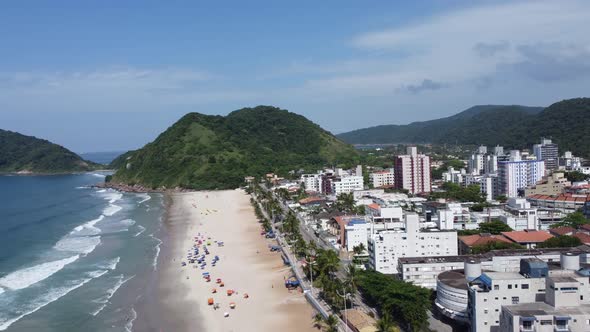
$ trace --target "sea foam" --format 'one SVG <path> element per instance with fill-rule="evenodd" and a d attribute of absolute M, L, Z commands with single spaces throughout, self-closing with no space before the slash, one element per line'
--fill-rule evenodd
<path fill-rule="evenodd" d="M 138 225 L 139 230 L 135 235 L 134 233 L 133 237 L 136 237 L 143 233 L 146 229 L 146 228 L 140 225 Z"/>
<path fill-rule="evenodd" d="M 157 269 L 157 264 L 160 252 L 160 247 L 163 242 L 162 241 L 151 234 L 149 236 L 156 240 L 158 242 L 155 248 L 155 255 L 152 264 L 154 271 Z"/>
<path fill-rule="evenodd" d="M 16 290 L 26 288 L 49 277 L 62 269 L 67 265 L 75 261 L 79 258 L 79 254 L 68 258 L 44 263 L 18 270 L 11 273 L 0 279 L 0 285 L 9 289 Z"/>
<path fill-rule="evenodd" d="M 73 252 L 86 255 L 90 253 L 100 244 L 101 240 L 100 236 L 85 236 L 79 237 L 71 236 L 67 236 L 60 240 L 55 244 L 54 249 L 61 251 Z"/>
<path fill-rule="evenodd" d="M 141 204 L 151 199 L 151 196 L 147 194 L 140 194 L 139 197 L 143 199 L 137 203 L 140 204 Z"/>
<path fill-rule="evenodd" d="M 128 281 L 136 276 L 133 276 L 125 278 L 124 274 L 117 277 L 117 281 L 115 283 L 111 288 L 107 290 L 105 295 L 93 301 L 94 302 L 100 304 L 98 308 L 94 311 L 90 313 L 94 316 L 99 314 L 109 303 L 109 301 L 114 295 L 120 287 Z"/>
<path fill-rule="evenodd" d="M 108 270 L 103 270 L 101 271 L 94 271 L 86 274 L 86 278 L 70 282 L 66 286 L 54 288 L 43 294 L 30 303 L 25 304 L 11 310 L 12 311 L 6 310 L 0 312 L 0 331 L 5 330 L 14 323 L 24 317 L 33 313 L 64 296 L 92 280 L 101 276 L 108 272 Z M 19 316 L 7 317 L 11 313 L 15 314 Z"/>

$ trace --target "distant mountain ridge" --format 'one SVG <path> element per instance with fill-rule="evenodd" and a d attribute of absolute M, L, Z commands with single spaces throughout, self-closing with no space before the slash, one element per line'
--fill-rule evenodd
<path fill-rule="evenodd" d="M 515 105 L 485 105 L 475 106 L 449 117 L 421 122 L 416 122 L 406 125 L 385 125 L 361 129 L 337 135 L 343 141 L 354 144 L 415 143 L 456 144 L 468 144 L 501 145 L 511 148 L 528 148 L 539 141 L 541 137 L 551 138 L 560 145 L 560 151 L 569 150 L 580 156 L 590 157 L 590 145 L 587 141 L 590 137 L 590 98 L 577 98 L 558 102 L 546 108 Z"/>
<path fill-rule="evenodd" d="M 71 151 L 61 146 L 48 141 L 31 136 L 23 135 L 19 133 L 0 129 L 0 173 L 45 173 L 49 174 L 58 173 L 68 173 L 89 171 L 98 168 L 99 165 L 85 160 Z"/>
<path fill-rule="evenodd" d="M 226 116 L 217 116 L 194 113 L 187 114 L 160 135 L 152 142 L 140 149 L 121 156 L 111 164 L 119 167 L 112 179 L 112 183 L 135 184 L 154 189 L 179 187 L 193 189 L 225 189 L 236 188 L 242 184 L 245 176 L 262 176 L 270 171 L 281 174 L 300 169 L 315 170 L 330 163 L 351 165 L 358 160 L 358 154 L 352 146 L 346 144 L 304 117 L 275 107 L 267 106 L 260 106 L 252 108 L 245 108 L 232 112 Z"/>

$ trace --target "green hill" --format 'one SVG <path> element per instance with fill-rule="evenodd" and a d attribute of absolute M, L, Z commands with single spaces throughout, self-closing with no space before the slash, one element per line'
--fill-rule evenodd
<path fill-rule="evenodd" d="M 270 106 L 259 106 L 254 108 L 245 108 L 231 113 L 226 116 L 215 116 L 192 113 L 187 114 L 164 132 L 154 141 L 125 157 L 126 161 L 117 171 L 111 181 L 129 184 L 139 184 L 153 188 L 167 187 L 165 188 L 179 187 L 195 189 L 220 189 L 235 188 L 242 184 L 245 176 L 260 176 L 269 172 L 285 175 L 290 171 L 301 169 L 314 170 L 330 163 L 351 165 L 358 160 L 358 155 L 354 148 L 338 140 L 331 134 L 302 116 Z"/>
<path fill-rule="evenodd" d="M 476 106 L 450 117 L 435 120 L 413 123 L 406 125 L 387 125 L 361 129 L 337 135 L 343 141 L 353 144 L 404 143 L 466 144 L 502 145 L 511 148 L 526 148 L 539 141 L 541 137 L 551 138 L 560 145 L 560 151 L 571 150 L 575 154 L 586 157 L 590 157 L 590 145 L 585 142 L 590 136 L 590 98 L 578 98 L 558 102 L 546 108 L 518 106 L 496 106 L 492 105 Z"/>
<path fill-rule="evenodd" d="M 63 147 L 45 140 L 30 136 L 26 136 L 18 133 L 0 129 L 0 172 L 5 173 L 61 173 L 80 172 L 87 171 L 98 168 L 97 164 L 84 160 L 79 156 Z"/>

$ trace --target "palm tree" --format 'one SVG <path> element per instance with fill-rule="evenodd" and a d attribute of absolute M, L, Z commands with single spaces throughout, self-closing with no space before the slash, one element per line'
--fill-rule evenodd
<path fill-rule="evenodd" d="M 354 212 L 355 208 L 355 204 L 354 197 L 352 193 L 343 193 L 339 195 L 338 195 L 336 203 L 337 208 L 342 212 L 348 213 L 353 212 Z"/>
<path fill-rule="evenodd" d="M 356 292 L 357 290 L 356 280 L 355 280 L 358 273 L 358 270 L 355 265 L 351 264 L 349 264 L 347 270 L 346 281 L 345 281 L 349 286 L 352 293 Z"/>
<path fill-rule="evenodd" d="M 394 324 L 390 317 L 389 313 L 385 312 L 375 325 L 376 329 L 377 327 L 377 332 L 393 332 L 394 330 Z"/>
<path fill-rule="evenodd" d="M 338 319 L 333 315 L 329 315 L 325 320 L 326 327 L 325 331 L 328 332 L 336 332 L 338 331 L 337 327 L 338 323 Z"/>
<path fill-rule="evenodd" d="M 318 329 L 321 329 L 323 325 L 324 321 L 324 320 L 323 316 L 319 313 L 316 313 L 313 318 L 314 326 L 315 327 Z"/>

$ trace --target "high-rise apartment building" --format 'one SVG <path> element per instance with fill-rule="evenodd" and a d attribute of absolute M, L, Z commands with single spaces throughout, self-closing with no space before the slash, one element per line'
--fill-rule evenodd
<path fill-rule="evenodd" d="M 534 185 L 543 178 L 545 171 L 545 165 L 543 160 L 522 160 L 519 150 L 512 150 L 510 153 L 510 158 L 506 161 L 498 161 L 498 194 L 507 196 L 508 197 L 518 197 L 520 192 L 524 193 L 524 188 Z"/>
<path fill-rule="evenodd" d="M 554 143 L 549 139 L 542 138 L 541 144 L 536 144 L 532 147 L 537 160 L 541 160 L 545 162 L 545 170 L 553 170 L 558 169 L 559 164 L 558 161 L 559 156 L 558 151 L 558 144 Z"/>
<path fill-rule="evenodd" d="M 405 189 L 414 194 L 427 192 L 431 192 L 431 177 L 430 160 L 429 156 L 417 153 L 417 147 L 407 147 L 407 155 L 400 155 L 396 157 L 395 168 L 395 187 L 399 189 Z"/>

